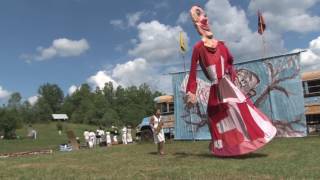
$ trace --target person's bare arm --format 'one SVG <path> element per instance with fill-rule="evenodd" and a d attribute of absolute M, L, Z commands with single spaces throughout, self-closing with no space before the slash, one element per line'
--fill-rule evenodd
<path fill-rule="evenodd" d="M 154 117 L 152 116 L 149 121 L 149 125 L 150 125 L 152 130 L 154 130 Z"/>

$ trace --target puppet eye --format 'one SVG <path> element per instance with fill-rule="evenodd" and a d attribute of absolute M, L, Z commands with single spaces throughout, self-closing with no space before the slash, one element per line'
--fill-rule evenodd
<path fill-rule="evenodd" d="M 196 12 L 197 16 L 200 16 L 201 13 L 199 9 L 196 9 Z"/>

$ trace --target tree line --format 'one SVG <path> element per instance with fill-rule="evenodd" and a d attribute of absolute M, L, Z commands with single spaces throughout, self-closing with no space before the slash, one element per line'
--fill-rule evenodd
<path fill-rule="evenodd" d="M 74 93 L 65 96 L 60 87 L 56 84 L 47 83 L 40 86 L 38 90 L 39 97 L 35 104 L 31 105 L 27 100 L 22 102 L 22 98 L 19 92 L 12 93 L 8 101 L 8 103 L 0 107 L 0 132 L 5 138 L 14 137 L 15 129 L 20 127 L 24 124 L 45 123 L 52 121 L 51 114 L 67 114 L 69 118 L 69 122 L 89 124 L 107 127 L 113 125 L 117 126 L 126 125 L 136 126 L 141 122 L 142 118 L 151 115 L 154 108 L 154 98 L 161 95 L 161 92 L 151 90 L 147 84 L 143 84 L 139 86 L 121 87 L 123 86 L 114 87 L 112 82 L 108 82 L 103 89 L 97 88 L 93 91 L 88 84 L 82 84 Z"/>

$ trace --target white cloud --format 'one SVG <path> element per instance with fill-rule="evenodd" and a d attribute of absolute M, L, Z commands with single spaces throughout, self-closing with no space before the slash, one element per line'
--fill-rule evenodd
<path fill-rule="evenodd" d="M 320 54 L 320 36 L 318 36 L 318 37 L 310 42 L 310 48 L 309 46 L 310 50 L 312 50 L 319 58 Z"/>
<path fill-rule="evenodd" d="M 143 13 L 144 12 L 139 11 L 141 12 L 131 13 L 133 14 L 127 14 L 126 17 L 128 22 L 128 26 L 132 27 L 136 26 L 137 23 L 140 19 Z"/>
<path fill-rule="evenodd" d="M 180 26 L 173 26 L 165 25 L 155 20 L 150 22 L 143 22 L 137 25 L 138 33 L 138 37 L 130 40 L 131 43 L 134 47 L 128 51 L 128 55 L 134 56 L 134 59 L 121 64 L 118 64 L 109 71 L 108 72 L 104 71 L 104 76 L 115 81 L 122 86 L 127 87 L 133 85 L 139 86 L 143 83 L 146 83 L 154 90 L 171 93 L 172 92 L 171 81 L 171 77 L 167 73 L 171 70 L 168 70 L 175 64 L 181 64 L 181 60 L 179 54 L 179 33 L 183 32 L 186 38 L 186 42 L 188 45 L 189 39 L 187 35 Z M 165 65 L 170 65 L 169 69 Z"/>
<path fill-rule="evenodd" d="M 319 0 L 281 0 L 279 1 L 261 0 L 258 1 L 251 1 L 248 8 L 251 13 L 256 13 L 258 9 L 261 9 L 263 12 L 265 20 L 267 24 L 267 28 L 269 28 L 275 31 L 283 32 L 290 31 L 299 32 L 303 32 L 318 31 L 320 24 L 320 16 L 314 16 L 310 13 L 309 9 L 319 2 Z"/>
<path fill-rule="evenodd" d="M 118 28 L 124 28 L 124 22 L 122 20 L 116 19 L 115 20 L 111 20 L 110 23 L 112 25 Z"/>
<path fill-rule="evenodd" d="M 37 100 L 38 102 L 39 96 L 37 95 L 33 96 L 32 96 L 28 98 L 28 102 L 32 105 L 36 104 Z"/>
<path fill-rule="evenodd" d="M 0 87 L 0 99 L 4 99 L 8 98 L 11 94 L 12 93 L 6 90 L 1 86 Z"/>
<path fill-rule="evenodd" d="M 134 45 L 138 44 L 137 43 L 137 39 L 133 38 L 131 40 L 130 38 L 130 43 Z"/>
<path fill-rule="evenodd" d="M 179 33 L 183 32 L 186 40 L 186 44 L 188 45 L 189 39 L 187 35 L 180 26 L 171 26 L 162 24 L 158 21 L 154 20 L 150 22 L 141 22 L 136 26 L 136 24 L 140 19 L 143 14 L 142 12 L 138 12 L 131 15 L 127 15 L 128 26 L 137 27 L 138 33 L 138 37 L 135 37 L 129 40 L 133 48 L 128 51 L 129 55 L 133 56 L 133 59 L 121 64 L 118 64 L 111 68 L 104 68 L 110 71 L 102 70 L 95 75 L 87 79 L 89 83 L 100 87 L 104 86 L 104 83 L 111 80 L 117 84 L 126 87 L 134 85 L 138 86 L 144 83 L 146 83 L 154 90 L 171 93 L 172 91 L 171 82 L 171 78 L 168 72 L 172 70 L 172 66 L 179 64 L 181 67 L 181 63 L 179 48 Z M 129 17 L 134 17 L 130 22 Z M 170 64 L 169 68 L 165 67 Z"/>
<path fill-rule="evenodd" d="M 93 86 L 98 87 L 101 89 L 103 89 L 105 85 L 105 83 L 110 82 L 112 82 L 114 86 L 118 86 L 118 84 L 115 80 L 114 81 L 112 77 L 108 75 L 107 71 L 102 71 L 104 70 L 100 71 L 99 71 L 94 75 L 88 78 L 87 81 L 88 82 L 93 85 Z"/>
<path fill-rule="evenodd" d="M 231 52 L 235 57 L 237 59 L 246 59 L 257 58 L 263 56 L 263 50 L 261 36 L 257 32 L 253 31 L 249 28 L 249 22 L 247 18 L 246 14 L 244 10 L 237 7 L 233 6 L 226 0 L 209 0 L 205 6 L 206 12 L 207 12 L 214 35 L 219 39 L 225 41 Z M 269 53 L 279 53 L 284 50 L 283 45 L 283 41 L 280 35 L 270 31 L 266 31 L 264 36 L 267 43 L 267 55 L 272 55 Z M 277 49 L 278 52 L 272 52 L 272 50 Z"/>
<path fill-rule="evenodd" d="M 139 41 L 133 49 L 129 50 L 128 54 L 137 57 L 141 57 L 145 59 L 152 64 L 156 63 L 160 64 L 167 63 L 173 63 L 178 56 L 179 52 L 179 33 L 184 30 L 179 26 L 174 26 L 174 27 L 167 25 L 162 24 L 155 20 L 147 23 L 143 22 L 138 25 L 138 41 Z M 189 39 L 185 32 L 186 39 L 187 43 Z"/>
<path fill-rule="evenodd" d="M 135 27 L 136 25 L 139 21 L 144 13 L 143 11 L 137 11 L 139 12 L 131 13 L 126 14 L 125 19 L 126 20 L 116 19 L 112 20 L 111 19 L 110 24 L 117 28 L 124 29 L 130 27 Z"/>
<path fill-rule="evenodd" d="M 320 63 L 320 56 L 319 56 L 312 51 L 311 49 L 307 49 L 305 53 L 304 51 L 301 55 L 301 63 L 306 66 L 316 65 Z"/>
<path fill-rule="evenodd" d="M 103 70 L 96 73 L 96 75 L 92 76 L 87 81 L 94 86 L 99 86 L 97 87 L 103 88 L 105 83 L 111 81 L 116 86 L 120 85 L 124 87 L 134 86 L 132 85 L 138 86 L 144 83 L 146 83 L 154 90 L 171 93 L 172 91 L 171 82 L 171 78 L 168 74 L 164 75 L 164 74 L 173 69 L 170 66 L 169 70 L 155 68 L 152 64 L 148 63 L 144 58 L 138 58 L 133 60 L 128 61 L 122 64 L 117 64 L 114 68 L 109 71 L 105 71 Z"/>
<path fill-rule="evenodd" d="M 184 11 L 185 12 L 180 13 L 178 19 L 177 20 L 177 24 L 184 24 L 189 21 L 190 23 L 191 21 L 191 19 L 189 13 Z"/>
<path fill-rule="evenodd" d="M 76 91 L 80 88 L 75 85 L 71 85 L 73 86 L 70 86 L 68 90 L 68 94 L 71 95 L 76 92 Z"/>
<path fill-rule="evenodd" d="M 138 85 L 142 84 L 143 83 L 147 83 L 152 81 L 152 76 L 150 76 L 152 73 L 152 69 L 151 65 L 148 64 L 146 60 L 142 58 L 138 58 L 131 61 L 129 61 L 123 64 L 117 64 L 115 68 L 113 69 L 112 73 L 112 77 L 117 80 L 117 82 L 123 86 Z"/>
<path fill-rule="evenodd" d="M 311 70 L 315 70 L 320 68 L 320 36 L 315 39 L 311 41 L 310 40 L 309 46 L 306 50 L 305 52 L 301 53 L 301 63 L 304 69 L 304 71 Z M 303 49 L 296 49 L 292 51 L 294 52 L 299 51 Z"/>
<path fill-rule="evenodd" d="M 39 52 L 35 55 L 22 55 L 22 57 L 30 61 L 30 60 L 34 60 L 41 61 L 50 59 L 56 57 L 67 57 L 78 56 L 82 54 L 87 51 L 90 47 L 86 39 L 74 40 L 72 40 L 64 38 L 60 38 L 53 41 L 51 46 L 47 48 L 39 47 L 37 48 L 37 52 Z"/>
<path fill-rule="evenodd" d="M 129 61 L 123 64 L 117 64 L 115 68 L 112 71 L 112 78 L 116 80 L 120 84 L 125 87 L 134 85 L 138 86 L 144 83 L 148 84 L 151 88 L 151 89 L 167 93 L 172 93 L 172 83 L 171 76 L 168 74 L 171 72 L 176 72 L 181 70 L 181 66 L 161 66 L 161 68 L 150 63 L 142 58 L 138 58 L 131 61 Z"/>

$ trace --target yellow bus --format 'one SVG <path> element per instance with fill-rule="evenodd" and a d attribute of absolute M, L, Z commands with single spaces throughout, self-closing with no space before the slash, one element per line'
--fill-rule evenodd
<path fill-rule="evenodd" d="M 305 112 L 308 129 L 308 133 L 310 134 L 315 133 L 319 133 L 320 131 L 320 71 L 312 71 L 308 72 L 304 72 L 302 75 L 302 81 L 304 93 L 305 108 Z"/>

